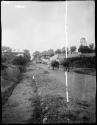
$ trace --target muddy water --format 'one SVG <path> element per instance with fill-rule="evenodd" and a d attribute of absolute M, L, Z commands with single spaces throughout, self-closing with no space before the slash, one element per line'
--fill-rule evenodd
<path fill-rule="evenodd" d="M 69 98 L 75 99 L 77 100 L 91 102 L 95 101 L 96 89 L 96 77 L 94 76 L 87 75 L 74 73 L 70 73 L 68 72 L 67 76 L 68 88 L 69 94 Z"/>
<path fill-rule="evenodd" d="M 69 100 L 68 106 L 69 116 L 68 114 L 69 122 L 73 123 L 77 122 L 75 123 L 95 123 L 96 119 L 95 114 L 96 105 L 95 104 L 96 84 L 96 77 L 94 76 L 82 74 L 80 74 L 72 72 L 68 72 L 67 75 L 67 88 Z M 42 96 L 49 94 L 51 97 L 52 95 L 51 88 L 53 88 L 53 93 L 55 93 L 53 98 L 57 95 L 59 94 L 58 92 L 60 90 L 60 94 L 61 98 L 62 96 L 63 98 L 62 100 L 66 99 L 66 79 L 64 71 L 54 70 L 56 71 L 50 70 L 49 69 L 49 74 L 51 79 L 51 76 L 56 79 L 56 83 L 53 79 L 54 82 L 52 82 L 50 81 L 47 87 L 46 87 L 47 89 L 49 85 L 50 90 L 49 88 L 50 93 L 48 93 L 48 89 L 45 91 L 43 90 L 45 90 L 42 86 L 39 88 L 40 92 L 40 95 L 44 95 Z M 42 65 L 41 67 L 47 71 L 48 71 L 48 69 Z M 56 113 L 54 115 L 50 115 L 53 118 Z M 49 121 L 48 119 L 48 123 L 50 123 L 53 121 Z M 58 87 L 58 90 L 58 91 L 54 91 L 57 89 L 56 88 Z M 65 111 L 64 108 L 63 108 L 62 108 L 62 111 Z M 53 110 L 52 106 L 51 105 L 51 110 Z M 43 84 L 43 80 L 41 78 L 41 80 Z M 66 112 L 63 113 L 66 115 L 67 115 Z M 57 105 L 58 103 L 58 97 L 57 100 Z M 62 105 L 64 107 L 65 103 Z M 59 109 L 57 107 L 56 111 Z M 43 85 L 46 85 L 46 81 L 45 84 Z M 61 108 L 62 106 L 59 106 Z M 65 109 L 67 109 L 66 106 Z M 46 117 L 49 117 L 49 114 L 48 116 Z M 63 120 L 65 118 L 64 116 Z M 61 120 L 57 121 L 60 122 L 60 121 Z M 58 86 L 56 87 L 53 86 Z M 47 78 L 49 78 L 48 76 Z M 64 89 L 64 93 L 63 91 Z M 45 78 L 46 80 L 46 77 Z M 46 94 L 43 94 L 44 93 Z M 55 102 L 56 104 L 56 101 Z"/>
<path fill-rule="evenodd" d="M 75 111 L 73 112 L 80 112 L 76 114 L 79 114 L 77 115 L 79 119 L 78 120 L 79 123 L 80 119 L 82 123 L 86 121 L 87 124 L 87 122 L 91 123 L 95 123 L 96 121 L 96 102 L 95 98 L 96 94 L 96 78 L 95 76 L 87 75 L 80 74 L 74 73 L 68 73 L 67 77 L 68 85 L 69 100 L 70 102 L 69 101 L 70 107 L 71 109 Z"/>

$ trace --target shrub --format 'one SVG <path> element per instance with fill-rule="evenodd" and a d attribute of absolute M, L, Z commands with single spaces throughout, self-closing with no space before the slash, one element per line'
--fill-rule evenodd
<path fill-rule="evenodd" d="M 7 60 L 5 56 L 2 56 L 1 59 L 2 63 L 6 62 L 6 60 Z"/>
<path fill-rule="evenodd" d="M 75 57 L 66 59 L 62 62 L 61 61 L 61 65 L 65 66 L 65 63 L 68 62 L 69 62 L 70 66 L 73 67 L 77 67 L 84 68 L 82 67 L 87 68 L 95 68 L 96 66 L 96 57 Z"/>
<path fill-rule="evenodd" d="M 26 58 L 22 56 L 17 56 L 19 57 L 14 58 L 12 62 L 13 65 L 22 65 L 23 66 L 27 64 L 27 59 Z"/>

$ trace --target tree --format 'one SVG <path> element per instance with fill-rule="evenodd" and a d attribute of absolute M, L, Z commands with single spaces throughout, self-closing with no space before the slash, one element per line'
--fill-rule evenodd
<path fill-rule="evenodd" d="M 61 54 L 61 49 L 58 49 L 54 52 L 57 54 Z"/>
<path fill-rule="evenodd" d="M 40 57 L 41 53 L 39 51 L 35 51 L 33 54 L 34 59 L 38 57 Z"/>
<path fill-rule="evenodd" d="M 63 47 L 61 51 L 64 55 L 66 52 L 66 47 Z"/>
<path fill-rule="evenodd" d="M 7 52 L 12 52 L 12 49 L 10 47 L 6 46 L 2 46 L 2 53 Z"/>
<path fill-rule="evenodd" d="M 72 46 L 70 47 L 71 53 L 75 52 L 77 48 L 75 47 L 77 46 Z"/>
<path fill-rule="evenodd" d="M 46 51 L 42 51 L 41 54 L 43 56 L 47 56 L 48 54 L 48 52 Z"/>
<path fill-rule="evenodd" d="M 14 58 L 12 62 L 13 65 L 22 65 L 22 66 L 26 64 L 27 63 L 27 59 L 25 57 L 21 56 L 18 56 Z"/>
<path fill-rule="evenodd" d="M 24 50 L 24 57 L 28 60 L 26 61 L 30 61 L 31 57 L 29 50 L 25 49 Z"/>
<path fill-rule="evenodd" d="M 85 53 L 91 53 L 91 51 L 89 47 L 88 46 L 84 46 L 80 45 L 78 51 L 78 52 Z"/>
<path fill-rule="evenodd" d="M 94 50 L 94 43 L 90 43 L 92 44 L 89 44 L 89 48 L 92 50 Z"/>
<path fill-rule="evenodd" d="M 14 56 L 12 52 L 12 49 L 10 47 L 6 46 L 2 46 L 2 62 L 11 63 L 12 59 L 13 61 Z"/>
<path fill-rule="evenodd" d="M 52 49 L 48 50 L 47 52 L 50 57 L 53 56 L 54 56 L 54 50 Z"/>

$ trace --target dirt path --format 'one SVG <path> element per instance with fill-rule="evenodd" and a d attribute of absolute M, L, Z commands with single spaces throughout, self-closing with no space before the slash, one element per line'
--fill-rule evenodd
<path fill-rule="evenodd" d="M 23 79 L 17 86 L 14 90 L 8 101 L 4 106 L 3 108 L 2 121 L 5 123 L 44 123 L 42 122 L 50 123 L 54 123 L 81 122 L 95 122 L 95 106 L 93 100 L 94 102 L 95 88 L 95 78 L 91 77 L 93 78 L 90 81 L 88 80 L 90 86 L 91 81 L 93 82 L 93 87 L 92 85 L 83 91 L 81 91 L 85 94 L 80 94 L 79 89 L 80 90 L 84 88 L 84 87 L 81 83 L 82 76 L 78 76 L 71 73 L 69 73 L 68 81 L 68 87 L 70 102 L 71 103 L 67 104 L 66 99 L 66 79 L 64 71 L 55 70 L 55 71 L 47 69 L 47 65 L 40 64 L 36 65 L 30 64 L 28 68 L 26 73 L 24 73 L 24 75 Z M 86 94 L 89 98 L 90 94 L 92 96 L 87 100 L 91 101 L 92 99 L 92 107 L 89 103 L 87 106 L 87 102 L 84 101 Z M 81 96 L 80 100 L 75 101 L 74 98 L 77 94 L 78 92 L 80 97 Z M 34 75 L 36 83 L 36 87 L 33 80 L 33 78 L 32 80 L 33 75 Z M 35 98 L 36 100 L 35 105 L 33 104 L 34 100 Z M 79 83 L 82 85 L 78 85 L 74 82 Z M 84 81 L 88 79 L 90 77 L 87 77 Z M 77 81 L 78 82 L 76 82 L 76 78 L 78 78 Z M 75 90 L 79 90 L 78 91 L 75 92 Z M 84 91 L 88 90 L 87 91 L 87 92 Z M 87 87 L 87 82 L 86 85 Z"/>

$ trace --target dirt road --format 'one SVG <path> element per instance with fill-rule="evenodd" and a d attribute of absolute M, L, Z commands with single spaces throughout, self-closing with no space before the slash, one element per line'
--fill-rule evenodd
<path fill-rule="evenodd" d="M 26 74 L 25 72 L 23 78 L 23 79 L 17 86 L 14 90 L 8 101 L 4 106 L 2 112 L 2 119 L 3 123 L 44 123 L 42 122 L 51 123 L 63 123 L 72 122 L 70 123 L 79 122 L 95 122 L 95 101 L 96 85 L 96 81 L 95 77 L 86 75 L 82 75 L 75 73 L 71 72 L 67 74 L 68 91 L 69 97 L 69 103 L 66 102 L 66 79 L 64 71 L 56 70 L 55 71 L 48 69 L 47 65 L 42 64 L 38 64 L 36 65 L 30 64 L 27 68 Z M 34 74 L 36 85 L 34 85 L 34 82 L 32 78 Z M 35 99 L 37 100 L 35 104 Z"/>

